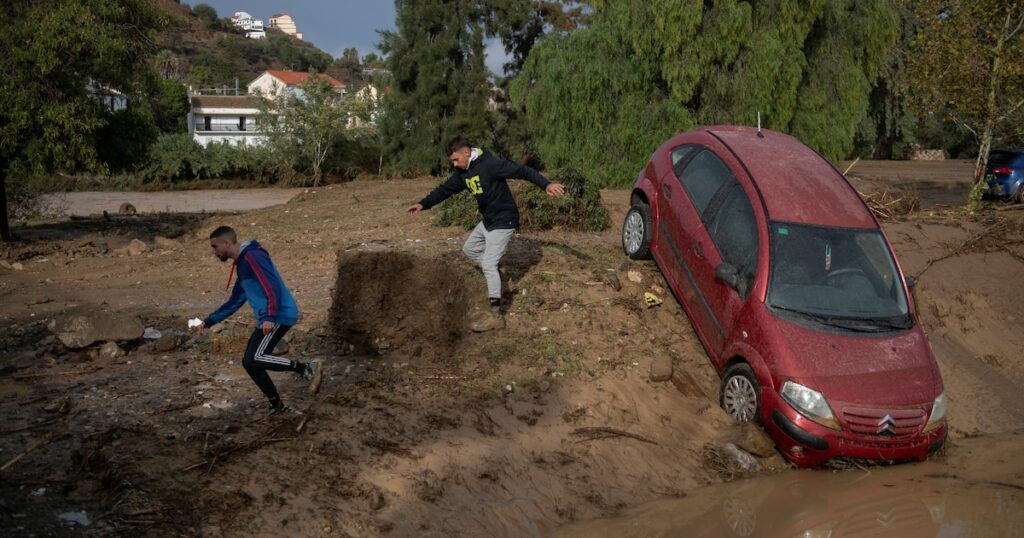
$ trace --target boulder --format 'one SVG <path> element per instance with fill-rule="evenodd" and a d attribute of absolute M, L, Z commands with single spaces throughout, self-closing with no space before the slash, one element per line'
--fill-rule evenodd
<path fill-rule="evenodd" d="M 672 357 L 665 355 L 659 355 L 652 359 L 650 370 L 650 380 L 656 382 L 662 382 L 670 380 L 673 374 L 673 370 Z"/>
<path fill-rule="evenodd" d="M 87 347 L 96 342 L 112 342 L 133 340 L 141 337 L 144 329 L 142 323 L 137 317 L 124 313 L 95 310 L 66 313 L 51 320 L 48 325 L 50 330 L 65 347 L 72 349 L 79 349 Z"/>
<path fill-rule="evenodd" d="M 135 206 L 127 202 L 123 202 L 119 207 L 118 213 L 123 214 L 136 214 L 137 210 Z"/>
<path fill-rule="evenodd" d="M 125 356 L 126 352 L 115 342 L 107 341 L 98 349 L 98 356 L 106 358 L 117 358 Z"/>
<path fill-rule="evenodd" d="M 126 248 L 126 252 L 131 256 L 136 256 L 146 252 L 149 250 L 149 247 L 142 241 L 138 239 L 133 239 Z"/>

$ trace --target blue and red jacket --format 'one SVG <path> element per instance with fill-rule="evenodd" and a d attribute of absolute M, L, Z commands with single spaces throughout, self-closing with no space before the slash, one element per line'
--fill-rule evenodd
<path fill-rule="evenodd" d="M 243 243 L 232 269 L 237 269 L 237 280 L 227 301 L 204 320 L 204 326 L 209 327 L 222 321 L 234 313 L 248 300 L 258 322 L 270 321 L 282 325 L 294 325 L 298 320 L 298 306 L 270 258 L 269 253 L 259 245 L 258 241 L 252 240 Z"/>

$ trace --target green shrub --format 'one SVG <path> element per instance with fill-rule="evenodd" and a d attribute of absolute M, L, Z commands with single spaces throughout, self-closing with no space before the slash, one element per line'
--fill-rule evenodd
<path fill-rule="evenodd" d="M 521 230 L 526 231 L 537 231 L 558 228 L 579 231 L 599 231 L 608 228 L 609 215 L 601 200 L 599 188 L 576 169 L 568 168 L 554 172 L 549 178 L 552 182 L 564 184 L 566 192 L 564 197 L 554 198 L 527 181 L 515 181 L 511 186 L 519 205 L 521 217 Z M 450 198 L 434 209 L 436 213 L 433 223 L 437 226 L 460 226 L 468 230 L 473 228 L 481 219 L 474 199 L 467 190 Z"/>
<path fill-rule="evenodd" d="M 146 165 L 139 170 L 138 174 L 143 182 L 173 182 L 206 179 L 246 179 L 261 183 L 274 183 L 281 180 L 290 181 L 295 175 L 288 169 L 282 167 L 271 149 L 259 146 L 238 146 L 225 143 L 212 143 L 204 148 L 194 141 L 188 133 L 160 135 L 150 148 Z"/>

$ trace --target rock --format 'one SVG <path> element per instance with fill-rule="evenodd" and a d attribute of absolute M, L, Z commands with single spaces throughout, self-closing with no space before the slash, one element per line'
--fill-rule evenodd
<path fill-rule="evenodd" d="M 152 351 L 160 353 L 167 353 L 176 350 L 180 344 L 180 341 L 178 335 L 168 333 L 163 335 L 152 344 Z"/>
<path fill-rule="evenodd" d="M 277 355 L 286 355 L 290 352 L 291 348 L 289 343 L 283 339 L 277 343 L 273 350 L 271 350 L 271 353 Z"/>
<path fill-rule="evenodd" d="M 763 429 L 750 422 L 736 424 L 736 431 L 732 438 L 733 443 L 743 450 L 761 458 L 770 457 L 776 453 L 774 442 L 768 436 Z"/>
<path fill-rule="evenodd" d="M 80 511 L 78 512 L 67 512 L 59 514 L 58 517 L 62 522 L 73 523 L 87 528 L 91 523 L 84 511 Z"/>
<path fill-rule="evenodd" d="M 15 262 L 11 264 L 11 269 L 18 271 L 20 271 L 24 270 L 24 265 L 19 262 Z"/>
<path fill-rule="evenodd" d="M 154 241 L 155 245 L 160 248 L 166 250 L 175 250 L 180 249 L 183 245 L 179 241 L 161 236 L 155 236 Z"/>
<path fill-rule="evenodd" d="M 725 443 L 722 447 L 723 452 L 733 457 L 738 464 L 743 470 L 752 471 L 757 471 L 759 468 L 759 463 L 755 457 L 739 448 L 734 443 Z"/>
<path fill-rule="evenodd" d="M 150 327 L 144 329 L 143 338 L 147 340 L 156 340 L 162 337 L 162 333 L 160 331 Z"/>
<path fill-rule="evenodd" d="M 606 278 L 609 285 L 616 291 L 621 291 L 622 286 L 617 274 L 613 273 L 609 273 Z"/>
<path fill-rule="evenodd" d="M 98 356 L 106 358 L 117 358 L 125 356 L 126 352 L 115 342 L 106 342 L 98 349 Z"/>
<path fill-rule="evenodd" d="M 682 370 L 677 370 L 672 372 L 671 379 L 672 382 L 679 392 L 688 397 L 695 398 L 704 398 L 705 396 L 703 392 L 689 374 Z"/>
<path fill-rule="evenodd" d="M 148 251 L 149 247 L 142 241 L 138 239 L 133 239 L 125 249 L 126 253 L 132 256 L 136 256 L 144 253 Z"/>
<path fill-rule="evenodd" d="M 125 202 L 119 206 L 118 213 L 123 214 L 136 214 L 137 210 L 133 204 Z"/>
<path fill-rule="evenodd" d="M 627 279 L 632 282 L 637 284 L 641 283 L 643 279 L 641 274 L 639 271 L 631 270 L 627 272 Z"/>
<path fill-rule="evenodd" d="M 10 263 L 5 260 L 0 260 L 0 267 L 6 268 L 7 269 L 11 269 L 12 267 Z"/>
<path fill-rule="evenodd" d="M 662 355 L 653 358 L 650 369 L 650 380 L 656 382 L 662 382 L 670 380 L 672 378 L 673 370 L 672 358 L 666 355 Z"/>
<path fill-rule="evenodd" d="M 48 328 L 66 348 L 79 349 L 87 347 L 96 342 L 113 342 L 133 340 L 142 337 L 144 330 L 142 323 L 137 317 L 125 313 L 93 310 L 64 314 L 49 321 Z"/>

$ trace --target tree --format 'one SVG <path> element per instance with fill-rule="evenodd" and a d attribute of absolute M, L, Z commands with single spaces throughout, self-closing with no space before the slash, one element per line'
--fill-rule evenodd
<path fill-rule="evenodd" d="M 513 102 L 525 108 L 535 146 L 548 167 L 576 166 L 604 185 L 627 185 L 650 152 L 668 136 L 701 124 L 728 123 L 755 124 L 759 112 L 764 126 L 791 133 L 833 160 L 844 158 L 852 149 L 855 129 L 867 114 L 871 86 L 897 35 L 897 17 L 888 0 L 768 0 L 753 2 L 734 0 L 661 0 L 643 4 L 593 0 L 593 19 L 587 27 L 572 32 L 547 34 L 533 48 L 510 89 Z"/>
<path fill-rule="evenodd" d="M 918 107 L 923 114 L 934 113 L 951 120 L 969 130 L 980 143 L 973 177 L 977 186 L 972 198 L 980 195 L 983 175 L 994 139 L 1017 126 L 1024 120 L 1024 48 L 1024 5 L 1018 0 L 916 0 L 911 3 L 917 30 L 910 66 L 910 75 Z"/>
<path fill-rule="evenodd" d="M 146 58 L 153 53 L 156 30 L 163 25 L 162 15 L 145 0 L 82 0 L 75 2 L 56 0 L 37 0 L 32 2 L 4 2 L 0 11 L 7 23 L 0 39 L 0 100 L 4 105 L 0 110 L 0 199 L 7 178 L 53 171 L 79 171 L 105 172 L 109 169 L 97 153 L 98 133 L 109 122 L 110 114 L 91 91 L 103 87 L 115 88 L 130 96 L 148 93 L 155 79 Z M 0 232 L 9 241 L 6 200 L 0 200 Z"/>
<path fill-rule="evenodd" d="M 488 0 L 485 4 L 490 11 L 489 16 L 494 33 L 501 39 L 506 53 L 510 55 L 510 61 L 504 67 L 505 74 L 514 75 L 520 71 L 533 45 L 544 35 L 551 32 L 568 32 L 584 26 L 590 21 L 591 16 L 588 6 L 591 2 L 587 0 Z"/>
<path fill-rule="evenodd" d="M 386 96 L 381 126 L 393 167 L 407 173 L 437 173 L 447 165 L 442 147 L 450 137 L 460 133 L 478 144 L 489 144 L 491 140 L 491 117 L 487 107 L 489 86 L 484 60 L 485 12 L 478 0 L 395 0 L 397 32 L 381 32 L 382 41 L 379 47 L 387 56 L 387 64 L 393 78 L 391 90 Z"/>
<path fill-rule="evenodd" d="M 361 67 L 359 54 L 357 49 L 353 48 L 345 48 L 340 57 L 334 62 L 337 66 L 348 69 L 354 72 L 358 72 L 359 68 Z"/>
<path fill-rule="evenodd" d="M 205 26 L 209 29 L 218 29 L 220 26 L 217 10 L 208 4 L 200 3 L 191 8 L 193 13 L 203 21 Z"/>
<path fill-rule="evenodd" d="M 270 103 L 264 103 L 259 121 L 260 129 L 267 137 L 271 147 L 281 155 L 292 158 L 297 166 L 308 165 L 312 175 L 314 186 L 319 186 L 322 180 L 322 166 L 339 144 L 344 142 L 347 136 L 345 128 L 350 112 L 350 104 L 325 77 L 314 74 L 301 84 L 296 91 L 286 91 Z"/>

